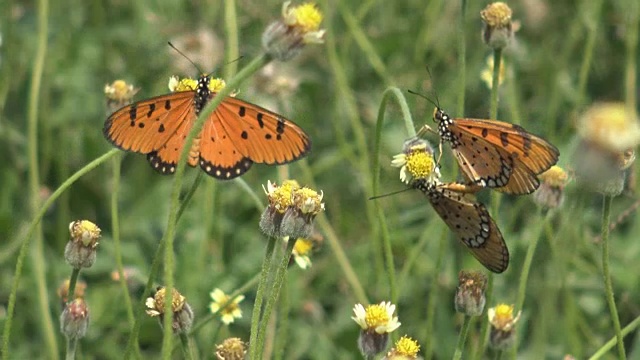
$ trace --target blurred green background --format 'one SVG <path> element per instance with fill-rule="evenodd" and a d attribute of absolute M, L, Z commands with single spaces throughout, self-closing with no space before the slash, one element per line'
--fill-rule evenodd
<path fill-rule="evenodd" d="M 312 257 L 313 265 L 308 271 L 291 266 L 284 295 L 289 301 L 288 331 L 276 334 L 286 346 L 285 359 L 358 359 L 357 341 L 359 329 L 350 317 L 357 298 L 325 237 L 333 233 L 343 249 L 371 303 L 390 299 L 371 190 L 371 160 L 377 156 L 382 166 L 380 189 L 384 193 L 402 189 L 397 170 L 388 165 L 407 137 L 398 105 L 387 107 L 380 154 L 373 154 L 374 126 L 383 91 L 390 86 L 415 90 L 439 101 L 451 115 L 488 118 L 490 88 L 480 79 L 492 51 L 482 42 L 480 12 L 487 2 L 468 2 L 466 20 L 461 28 L 459 1 L 369 1 L 320 1 L 327 31 L 325 45 L 307 47 L 300 56 L 287 63 L 272 63 L 240 87 L 240 97 L 287 116 L 307 131 L 314 143 L 309 157 L 288 167 L 290 177 L 324 192 L 328 226 L 315 226 L 324 240 Z M 166 93 L 169 75 L 197 77 L 199 71 L 166 44 L 170 40 L 203 70 L 224 77 L 261 52 L 260 37 L 264 28 L 281 14 L 280 1 L 71 1 L 49 3 L 47 46 L 37 108 L 38 192 L 30 190 L 27 125 L 37 49 L 40 2 L 3 0 L 0 4 L 0 165 L 0 325 L 4 322 L 18 251 L 33 213 L 29 203 L 34 196 L 43 201 L 69 176 L 113 147 L 101 135 L 106 114 L 104 85 L 120 78 L 140 88 L 135 100 Z M 639 10 L 637 0 L 589 1 L 522 0 L 511 3 L 517 30 L 513 44 L 505 51 L 506 78 L 500 89 L 499 120 L 517 123 L 554 143 L 561 151 L 560 165 L 570 170 L 576 117 L 591 103 L 604 100 L 625 101 L 629 62 L 636 58 Z M 600 230 L 602 197 L 569 184 L 564 206 L 546 218 L 528 196 L 502 196 L 498 211 L 491 209 L 512 253 L 510 268 L 494 278 L 494 293 L 490 305 L 515 302 L 524 257 L 531 239 L 540 237 L 529 279 L 518 335 L 518 359 L 562 358 L 566 354 L 586 359 L 614 334 L 602 283 L 599 245 L 594 241 Z M 48 313 L 60 355 L 64 352 L 64 337 L 57 332 L 61 306 L 55 290 L 71 273 L 62 256 L 70 221 L 89 218 L 104 230 L 95 266 L 81 273 L 91 314 L 90 330 L 78 347 L 79 359 L 113 359 L 121 357 L 129 332 L 121 287 L 109 276 L 116 266 L 111 228 L 112 162 L 85 175 L 49 209 L 42 223 L 42 249 L 33 241 L 20 284 L 11 339 L 11 358 L 50 358 L 51 346 L 46 345 Z M 482 268 L 455 239 L 421 194 L 407 192 L 377 200 L 383 209 L 392 240 L 399 294 L 397 311 L 402 325 L 397 334 L 408 334 L 422 344 L 421 355 L 427 358 L 450 358 L 456 343 L 462 317 L 452 309 L 458 270 Z M 237 182 L 223 182 L 206 177 L 180 220 L 176 240 L 176 286 L 191 304 L 198 320 L 208 312 L 209 292 L 218 287 L 230 293 L 259 273 L 266 242 L 258 227 L 260 211 Z M 153 255 L 166 226 L 172 178 L 155 174 L 142 155 L 128 154 L 123 159 L 119 195 L 119 212 L 124 264 L 146 277 Z M 634 211 L 612 232 L 611 271 L 622 326 L 640 315 L 640 250 L 638 216 Z M 254 287 L 241 305 L 245 317 L 225 328 L 216 317 L 194 336 L 201 358 L 213 358 L 214 344 L 231 335 L 248 341 L 252 304 L 256 295 Z M 140 344 L 144 358 L 158 357 L 163 336 L 155 318 L 143 318 Z M 280 168 L 257 165 L 241 178 L 261 196 L 263 184 L 278 179 Z M 431 122 L 432 104 L 416 96 L 406 95 L 417 127 Z M 613 200 L 613 219 L 633 205 L 637 194 L 630 192 Z M 444 180 L 455 181 L 457 171 L 452 157 L 445 151 L 442 170 Z M 630 358 L 640 358 L 639 333 L 631 332 L 625 343 Z M 471 326 L 468 350 L 477 346 L 482 317 Z M 460 113 L 459 82 L 466 78 L 464 113 Z M 458 60 L 464 35 L 466 70 L 461 73 Z M 185 181 L 185 192 L 200 170 L 188 168 Z M 239 60 L 227 51 L 237 32 Z M 488 205 L 491 198 L 486 190 L 478 198 Z M 131 294 L 136 302 L 142 294 L 138 289 Z"/>

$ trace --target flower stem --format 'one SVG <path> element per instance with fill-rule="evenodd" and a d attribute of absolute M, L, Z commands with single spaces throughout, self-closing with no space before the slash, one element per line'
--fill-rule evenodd
<path fill-rule="evenodd" d="M 295 244 L 295 239 L 289 238 L 280 266 L 277 268 L 269 296 L 265 305 L 265 307 L 258 331 L 256 351 L 255 355 L 262 354 L 263 347 L 269 320 L 274 307 L 278 299 L 281 287 L 284 281 L 290 260 L 292 251 Z M 261 358 L 259 356 L 254 359 Z"/>
<path fill-rule="evenodd" d="M 502 59 L 502 49 L 498 48 L 494 49 L 493 58 L 494 62 L 492 78 L 492 82 L 490 102 L 490 114 L 489 118 L 493 120 L 497 120 L 498 115 L 499 89 L 499 80 L 500 70 Z M 496 217 L 499 207 L 501 198 L 501 194 L 494 190 L 491 194 L 491 208 L 494 215 Z"/>
<path fill-rule="evenodd" d="M 75 300 L 75 290 L 80 271 L 82 269 L 78 269 L 74 268 L 70 277 L 68 290 L 67 294 L 67 303 Z"/>
<path fill-rule="evenodd" d="M 458 100 L 456 113 L 460 116 L 464 116 L 465 102 L 466 78 L 466 36 L 465 29 L 467 0 L 461 0 L 461 5 L 458 30 L 458 77 L 459 75 L 458 84 Z"/>
<path fill-rule="evenodd" d="M 182 347 L 182 351 L 184 358 L 185 359 L 189 360 L 194 359 L 193 353 L 190 344 L 189 338 L 186 333 L 181 333 L 179 336 Z"/>
<path fill-rule="evenodd" d="M 44 203 L 40 208 L 29 225 L 26 234 L 22 240 L 22 244 L 17 258 L 15 271 L 7 308 L 6 319 L 4 325 L 3 333 L 2 356 L 4 360 L 9 359 L 9 347 L 12 322 L 15 309 L 17 293 L 21 275 L 31 238 L 44 215 L 53 203 L 80 178 L 115 155 L 119 153 L 119 149 L 113 149 L 90 163 L 75 173 L 61 184 Z"/>
<path fill-rule="evenodd" d="M 67 338 L 66 345 L 66 349 L 65 360 L 74 360 L 77 346 L 77 339 L 73 338 Z"/>
<path fill-rule="evenodd" d="M 602 233 L 602 244 L 603 248 L 602 253 L 602 262 L 604 282 L 607 301 L 613 322 L 617 340 L 618 358 L 622 360 L 626 359 L 625 351 L 623 341 L 623 337 L 621 331 L 621 327 L 615 302 L 612 283 L 609 267 L 609 228 L 612 196 L 608 195 L 604 195 L 603 204 Z"/>
<path fill-rule="evenodd" d="M 595 354 L 591 356 L 588 360 L 595 360 L 599 359 L 603 356 L 612 348 L 618 343 L 617 336 L 614 336 L 598 350 Z M 640 327 L 640 316 L 638 316 L 622 330 L 622 335 L 625 336 Z"/>
<path fill-rule="evenodd" d="M 454 360 L 461 360 L 467 335 L 470 327 L 472 317 L 465 314 L 464 318 L 463 323 L 458 339 L 453 357 Z"/>
<path fill-rule="evenodd" d="M 260 356 L 256 354 L 258 350 L 257 346 L 258 344 L 257 338 L 260 324 L 261 323 L 262 305 L 264 298 L 265 290 L 267 286 L 271 264 L 277 238 L 273 237 L 269 237 L 264 259 L 263 262 L 254 305 L 251 322 L 251 328 L 249 346 L 249 359 L 260 359 Z"/>

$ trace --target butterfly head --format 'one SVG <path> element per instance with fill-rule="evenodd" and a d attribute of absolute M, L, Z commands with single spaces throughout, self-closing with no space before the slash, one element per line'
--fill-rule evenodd
<path fill-rule="evenodd" d="M 438 130 L 440 137 L 444 140 L 451 140 L 452 134 L 449 128 L 453 123 L 452 119 L 443 109 L 439 107 L 435 107 L 433 115 L 434 122 L 438 122 Z"/>

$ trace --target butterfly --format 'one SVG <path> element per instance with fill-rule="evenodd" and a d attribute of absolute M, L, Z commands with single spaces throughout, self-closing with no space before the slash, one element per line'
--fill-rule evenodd
<path fill-rule="evenodd" d="M 452 118 L 438 106 L 434 109 L 434 119 L 438 124 L 438 133 L 442 142 L 450 143 L 454 155 L 462 171 L 471 182 L 479 186 L 493 188 L 498 191 L 510 194 L 528 194 L 539 188 L 540 182 L 537 175 L 542 173 L 558 162 L 559 150 L 553 145 L 544 139 L 528 132 L 519 125 L 493 120 L 462 118 Z"/>
<path fill-rule="evenodd" d="M 477 202 L 469 192 L 479 190 L 476 188 L 457 183 L 440 183 L 418 178 L 412 181 L 410 186 L 423 192 L 437 213 L 458 238 L 472 253 L 477 260 L 490 271 L 497 273 L 505 272 L 509 264 L 509 252 L 501 232 L 483 204 Z"/>
<path fill-rule="evenodd" d="M 232 179 L 241 175 L 248 171 L 253 163 L 276 164 L 285 164 L 299 159 L 309 152 L 312 143 L 308 136 L 299 126 L 279 115 L 254 104 L 232 97 L 226 97 L 206 121 L 200 133 L 194 140 L 189 153 L 188 164 L 193 167 L 199 165 L 201 169 L 214 178 L 225 180 Z M 103 130 L 104 135 L 112 144 L 121 149 L 147 155 L 147 159 L 153 168 L 161 174 L 171 174 L 175 172 L 177 163 L 186 138 L 200 112 L 216 94 L 210 90 L 211 75 L 202 75 L 197 82 L 197 86 L 186 91 L 179 91 L 143 100 L 124 107 L 111 114 L 106 121 Z"/>

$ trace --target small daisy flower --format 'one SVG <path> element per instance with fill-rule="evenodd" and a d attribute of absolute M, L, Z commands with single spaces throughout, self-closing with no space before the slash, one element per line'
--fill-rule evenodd
<path fill-rule="evenodd" d="M 190 305 L 186 302 L 186 298 L 182 295 L 174 288 L 172 292 L 171 307 L 173 314 L 173 321 L 172 328 L 174 333 L 186 333 L 190 330 L 193 323 L 193 319 L 194 315 Z M 166 298 L 166 289 L 162 287 L 155 292 L 153 297 L 147 298 L 145 304 L 147 308 L 145 311 L 150 317 L 158 317 L 162 327 L 163 321 L 164 309 Z"/>
<path fill-rule="evenodd" d="M 139 90 L 132 85 L 127 83 L 123 80 L 116 80 L 110 84 L 106 84 L 104 90 L 106 100 L 107 108 L 107 113 L 110 114 L 122 107 L 126 105 L 130 104 L 134 96 Z"/>
<path fill-rule="evenodd" d="M 489 56 L 486 61 L 486 67 L 481 71 L 480 78 L 486 85 L 490 89 L 492 89 L 493 83 L 494 60 L 493 56 Z M 505 72 L 506 74 L 505 66 L 505 62 L 503 59 L 500 64 L 499 74 L 498 79 L 498 86 L 502 85 L 505 78 Z"/>
<path fill-rule="evenodd" d="M 64 309 L 60 317 L 60 329 L 67 339 L 79 339 L 85 337 L 89 323 L 89 310 L 84 298 L 77 298 L 66 304 Z"/>
<path fill-rule="evenodd" d="M 635 157 L 634 148 L 640 144 L 640 127 L 637 114 L 629 109 L 622 103 L 602 103 L 591 106 L 579 119 L 577 123 L 577 129 L 580 140 L 574 154 L 574 159 L 576 179 L 587 187 L 604 194 L 615 196 L 622 192 L 628 167 L 633 164 Z"/>
<path fill-rule="evenodd" d="M 401 337 L 383 359 L 384 360 L 409 360 L 418 359 L 418 353 L 420 349 L 420 346 L 417 341 L 405 335 Z"/>
<path fill-rule="evenodd" d="M 398 316 L 394 316 L 395 306 L 389 302 L 382 302 L 379 304 L 369 305 L 365 308 L 362 304 L 356 304 L 353 310 L 355 315 L 351 318 L 362 328 L 358 340 L 358 346 L 363 356 L 370 357 L 380 353 L 387 347 L 389 337 L 389 333 L 395 331 L 401 324 L 398 320 Z"/>
<path fill-rule="evenodd" d="M 97 255 L 97 248 L 101 234 L 101 229 L 93 223 L 87 220 L 78 220 L 70 223 L 69 228 L 71 238 L 65 247 L 64 257 L 68 264 L 77 269 L 91 267 L 95 262 Z"/>
<path fill-rule="evenodd" d="M 403 153 L 394 155 L 391 165 L 400 168 L 400 180 L 407 184 L 411 183 L 414 179 L 426 179 L 430 182 L 437 182 L 440 176 L 440 172 L 435 162 L 433 149 L 426 140 L 415 138 L 406 141 L 403 147 Z"/>
<path fill-rule="evenodd" d="M 533 197 L 534 202 L 543 207 L 550 208 L 556 208 L 562 205 L 564 198 L 564 188 L 569 180 L 569 175 L 560 167 L 555 165 L 537 177 L 540 179 L 540 187 L 534 192 Z"/>
<path fill-rule="evenodd" d="M 509 43 L 513 35 L 512 22 L 512 11 L 506 3 L 502 2 L 495 2 L 486 6 L 480 13 L 484 25 L 482 34 L 484 42 L 492 48 L 495 49 L 501 49 L 506 47 Z"/>
<path fill-rule="evenodd" d="M 239 338 L 231 337 L 233 338 L 228 338 L 223 341 L 222 344 L 216 346 L 216 351 L 215 353 L 218 360 L 244 360 L 246 354 L 247 344 Z"/>
<path fill-rule="evenodd" d="M 483 273 L 476 271 L 463 271 L 465 270 L 459 272 L 459 284 L 456 291 L 454 301 L 456 311 L 464 314 L 468 316 L 480 316 L 484 309 L 486 302 L 485 292 L 487 285 L 487 277 Z"/>
<path fill-rule="evenodd" d="M 292 180 L 286 180 L 280 187 L 269 181 L 265 190 L 269 204 L 261 216 L 260 225 L 261 230 L 268 236 L 281 237 L 288 236 L 294 238 L 304 237 L 308 238 L 311 234 L 313 229 L 313 221 L 319 212 L 324 211 L 323 194 L 306 187 L 302 187 L 296 182 Z"/>
<path fill-rule="evenodd" d="M 210 312 L 214 314 L 220 311 L 222 322 L 227 325 L 228 325 L 234 322 L 236 318 L 242 318 L 242 312 L 238 304 L 244 300 L 244 295 L 240 295 L 231 300 L 221 289 L 217 288 L 209 294 L 213 300 L 210 304 Z"/>
<path fill-rule="evenodd" d="M 272 23 L 266 29 L 262 36 L 262 45 L 266 52 L 277 60 L 284 61 L 288 60 L 297 55 L 306 44 L 319 44 L 324 42 L 324 36 L 325 30 L 319 28 L 323 17 L 322 14 L 315 4 L 308 3 L 298 6 L 290 6 L 291 2 L 288 1 L 283 4 L 282 13 L 282 19 Z"/>
<path fill-rule="evenodd" d="M 295 240 L 296 242 L 292 251 L 292 256 L 297 265 L 302 269 L 308 269 L 312 264 L 309 255 L 313 251 L 314 247 L 314 241 L 310 239 L 304 238 L 299 238 Z M 288 241 L 288 239 L 284 237 L 285 241 Z"/>
<path fill-rule="evenodd" d="M 394 332 L 401 324 L 398 320 L 398 316 L 394 316 L 396 306 L 389 302 L 384 302 L 384 301 L 379 304 L 368 305 L 366 308 L 360 304 L 356 304 L 353 310 L 355 315 L 351 318 L 364 330 L 369 331 L 374 331 L 379 334 Z"/>
<path fill-rule="evenodd" d="M 514 309 L 513 305 L 499 304 L 499 305 L 488 310 L 488 319 L 491 325 L 490 342 L 491 346 L 495 349 L 502 350 L 512 347 L 515 343 L 515 326 L 520 318 L 521 312 L 520 310 L 514 318 L 513 313 Z"/>

